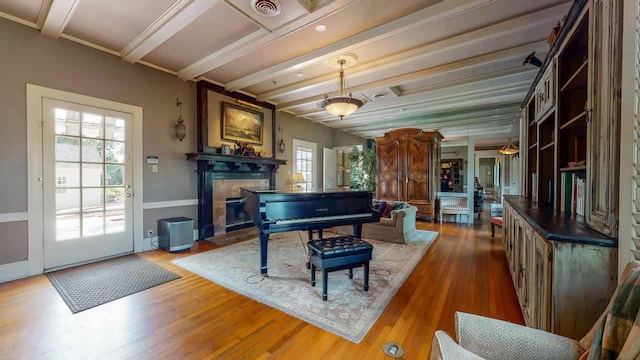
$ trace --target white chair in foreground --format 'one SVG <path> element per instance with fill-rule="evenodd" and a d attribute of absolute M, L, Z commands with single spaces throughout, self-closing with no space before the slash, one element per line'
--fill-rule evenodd
<path fill-rule="evenodd" d="M 431 360 L 517 359 L 521 360 L 554 359 L 599 359 L 603 358 L 640 359 L 640 262 L 636 261 L 628 265 L 609 304 L 592 329 L 579 341 L 574 340 L 547 332 L 511 323 L 482 316 L 456 312 L 456 327 L 457 343 L 444 331 L 436 331 L 432 342 Z M 613 354 L 620 356 L 606 357 Z M 602 358 L 600 354 L 607 354 Z"/>

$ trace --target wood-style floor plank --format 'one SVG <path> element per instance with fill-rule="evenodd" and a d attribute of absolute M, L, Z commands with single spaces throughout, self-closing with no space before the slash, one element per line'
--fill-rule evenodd
<path fill-rule="evenodd" d="M 180 275 L 181 279 L 150 289 L 77 314 L 73 315 L 44 275 L 0 284 L 0 346 L 2 358 L 69 358 L 138 359 L 142 358 L 181 359 L 386 359 L 380 348 L 387 341 L 397 341 L 405 348 L 405 359 L 428 359 L 434 330 L 441 329 L 453 334 L 455 311 L 472 312 L 521 324 L 523 322 L 501 242 L 501 233 L 491 240 L 487 213 L 476 225 L 417 223 L 418 228 L 441 232 L 439 236 L 360 344 L 354 343 L 238 294 L 187 271 L 171 263 L 174 259 L 217 248 L 215 244 L 200 241 L 190 252 L 175 254 L 158 251 L 142 253 L 143 257 Z"/>

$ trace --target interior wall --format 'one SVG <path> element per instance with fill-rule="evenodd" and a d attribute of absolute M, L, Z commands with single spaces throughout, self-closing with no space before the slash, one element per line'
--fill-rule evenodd
<path fill-rule="evenodd" d="M 0 123 L 3 129 L 0 133 L 0 152 L 2 156 L 0 163 L 0 214 L 27 214 L 27 163 L 26 84 L 28 83 L 143 107 L 143 156 L 155 155 L 159 157 L 158 172 L 154 174 L 145 162 L 143 174 L 144 192 L 134 192 L 136 196 L 142 196 L 145 204 L 163 201 L 188 200 L 196 198 L 196 184 L 195 163 L 185 161 L 185 153 L 194 151 L 196 147 L 196 83 L 178 80 L 175 76 L 141 65 L 126 63 L 118 57 L 63 39 L 55 39 L 42 35 L 35 29 L 0 18 L 0 71 L 2 78 L 0 89 Z M 0 215 L 0 245 L 4 254 L 0 259 L 0 265 L 27 260 L 28 246 L 26 215 L 16 221 L 3 221 Z M 186 130 L 186 138 L 181 142 L 174 138 L 177 115 L 176 98 L 182 101 L 182 113 Z M 156 211 L 145 210 L 143 223 L 150 226 L 157 223 Z"/>
<path fill-rule="evenodd" d="M 278 173 L 276 179 L 276 186 L 285 188 L 287 176 L 291 176 L 293 167 L 293 139 L 302 140 L 316 143 L 318 151 L 318 161 L 316 175 L 316 183 L 318 188 L 322 188 L 322 171 L 323 167 L 322 148 L 331 148 L 340 146 L 357 145 L 363 145 L 366 141 L 362 138 L 329 128 L 302 118 L 298 118 L 288 113 L 278 111 L 276 114 L 276 122 L 275 129 L 282 128 L 282 131 L 276 132 L 276 143 L 279 143 L 281 136 L 285 144 L 285 150 L 283 154 L 276 150 L 276 158 L 286 160 L 287 164 L 279 167 Z"/>

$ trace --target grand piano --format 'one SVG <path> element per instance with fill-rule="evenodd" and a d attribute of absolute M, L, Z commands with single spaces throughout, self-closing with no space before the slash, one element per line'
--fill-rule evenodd
<path fill-rule="evenodd" d="M 361 237 L 362 223 L 380 221 L 380 212 L 372 209 L 372 192 L 347 189 L 277 190 L 250 188 L 241 188 L 241 193 L 244 200 L 244 210 L 250 217 L 257 228 L 260 236 L 261 274 L 267 275 L 268 238 L 270 234 L 274 233 L 298 230 L 320 230 L 335 226 L 352 224 L 355 237 Z"/>

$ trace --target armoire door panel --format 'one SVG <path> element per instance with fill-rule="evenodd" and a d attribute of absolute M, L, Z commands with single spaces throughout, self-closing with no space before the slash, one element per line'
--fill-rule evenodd
<path fill-rule="evenodd" d="M 420 141 L 413 139 L 409 139 L 407 145 L 407 200 L 410 202 L 430 202 L 430 162 L 431 142 Z"/>
<path fill-rule="evenodd" d="M 397 141 L 392 141 L 378 144 L 378 152 L 386 154 L 384 157 L 378 157 L 378 198 L 382 200 L 402 200 L 401 196 L 402 192 L 400 178 L 403 175 L 400 167 L 403 161 L 400 158 L 400 143 Z"/>

